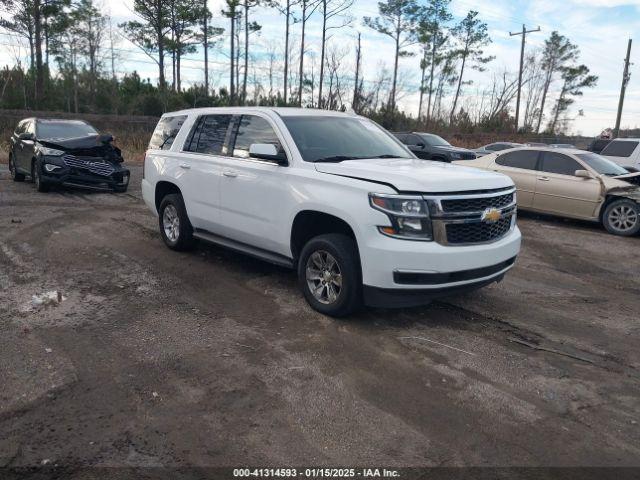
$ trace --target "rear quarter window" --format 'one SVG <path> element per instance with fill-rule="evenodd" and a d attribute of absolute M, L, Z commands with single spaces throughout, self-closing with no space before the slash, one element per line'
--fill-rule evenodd
<path fill-rule="evenodd" d="M 511 152 L 500 155 L 496 158 L 495 162 L 500 165 L 514 168 L 530 170 L 535 170 L 537 165 L 539 152 L 534 150 L 523 150 L 519 151 Z"/>
<path fill-rule="evenodd" d="M 638 141 L 612 141 L 602 150 L 601 154 L 607 156 L 626 157 L 630 157 L 638 145 Z"/>
<path fill-rule="evenodd" d="M 181 115 L 177 116 L 169 116 L 161 118 L 156 127 L 152 135 L 148 148 L 150 150 L 166 150 L 170 149 L 174 141 L 187 117 L 186 115 Z"/>

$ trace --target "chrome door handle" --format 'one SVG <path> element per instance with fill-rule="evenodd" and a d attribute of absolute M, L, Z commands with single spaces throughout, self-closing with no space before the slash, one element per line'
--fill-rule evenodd
<path fill-rule="evenodd" d="M 191 166 L 189 164 L 185 163 L 181 163 L 179 164 L 180 168 L 187 169 L 187 170 L 191 168 Z"/>
<path fill-rule="evenodd" d="M 238 175 L 238 173 L 234 171 L 225 171 L 224 170 L 223 175 L 230 178 L 236 178 Z"/>
<path fill-rule="evenodd" d="M 543 181 L 548 181 L 551 180 L 547 177 L 538 177 L 538 180 Z"/>

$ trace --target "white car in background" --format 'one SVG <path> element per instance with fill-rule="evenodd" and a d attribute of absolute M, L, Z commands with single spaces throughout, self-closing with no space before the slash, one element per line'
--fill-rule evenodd
<path fill-rule="evenodd" d="M 631 167 L 635 169 L 640 169 L 640 138 L 620 138 L 612 141 L 601 151 L 601 155 L 623 167 Z"/>

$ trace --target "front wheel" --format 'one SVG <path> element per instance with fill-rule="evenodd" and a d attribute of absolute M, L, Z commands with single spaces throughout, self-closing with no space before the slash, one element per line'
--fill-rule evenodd
<path fill-rule="evenodd" d="M 25 175 L 18 172 L 17 172 L 16 168 L 12 154 L 9 154 L 9 169 L 11 177 L 15 182 L 23 182 L 25 178 Z"/>
<path fill-rule="evenodd" d="M 635 201 L 628 199 L 621 199 L 612 202 L 606 207 L 602 221 L 605 228 L 608 232 L 616 235 L 627 236 L 632 236 L 636 234 L 640 231 L 640 205 Z"/>
<path fill-rule="evenodd" d="M 195 241 L 193 237 L 193 229 L 188 218 L 185 206 L 181 195 L 177 194 L 165 195 L 160 205 L 159 212 L 159 226 L 162 238 L 165 244 L 171 249 L 181 251 L 188 250 L 193 247 Z"/>
<path fill-rule="evenodd" d="M 34 161 L 32 165 L 32 179 L 38 192 L 49 192 L 49 184 L 44 181 L 41 176 L 41 168 L 38 162 Z"/>
<path fill-rule="evenodd" d="M 307 301 L 316 311 L 330 316 L 339 317 L 348 315 L 360 308 L 362 301 L 362 284 L 359 257 L 356 242 L 351 238 L 342 234 L 324 234 L 311 239 L 303 248 L 298 263 L 298 277 L 300 286 Z"/>

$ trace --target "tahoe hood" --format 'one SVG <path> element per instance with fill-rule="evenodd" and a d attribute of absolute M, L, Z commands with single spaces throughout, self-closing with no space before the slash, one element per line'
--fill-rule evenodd
<path fill-rule="evenodd" d="M 339 163 L 315 163 L 316 170 L 323 173 L 331 174 L 391 185 L 398 191 L 409 192 L 440 193 L 493 189 L 509 187 L 514 185 L 510 178 L 502 174 L 447 163 L 415 159 L 368 159 L 343 161 Z"/>

